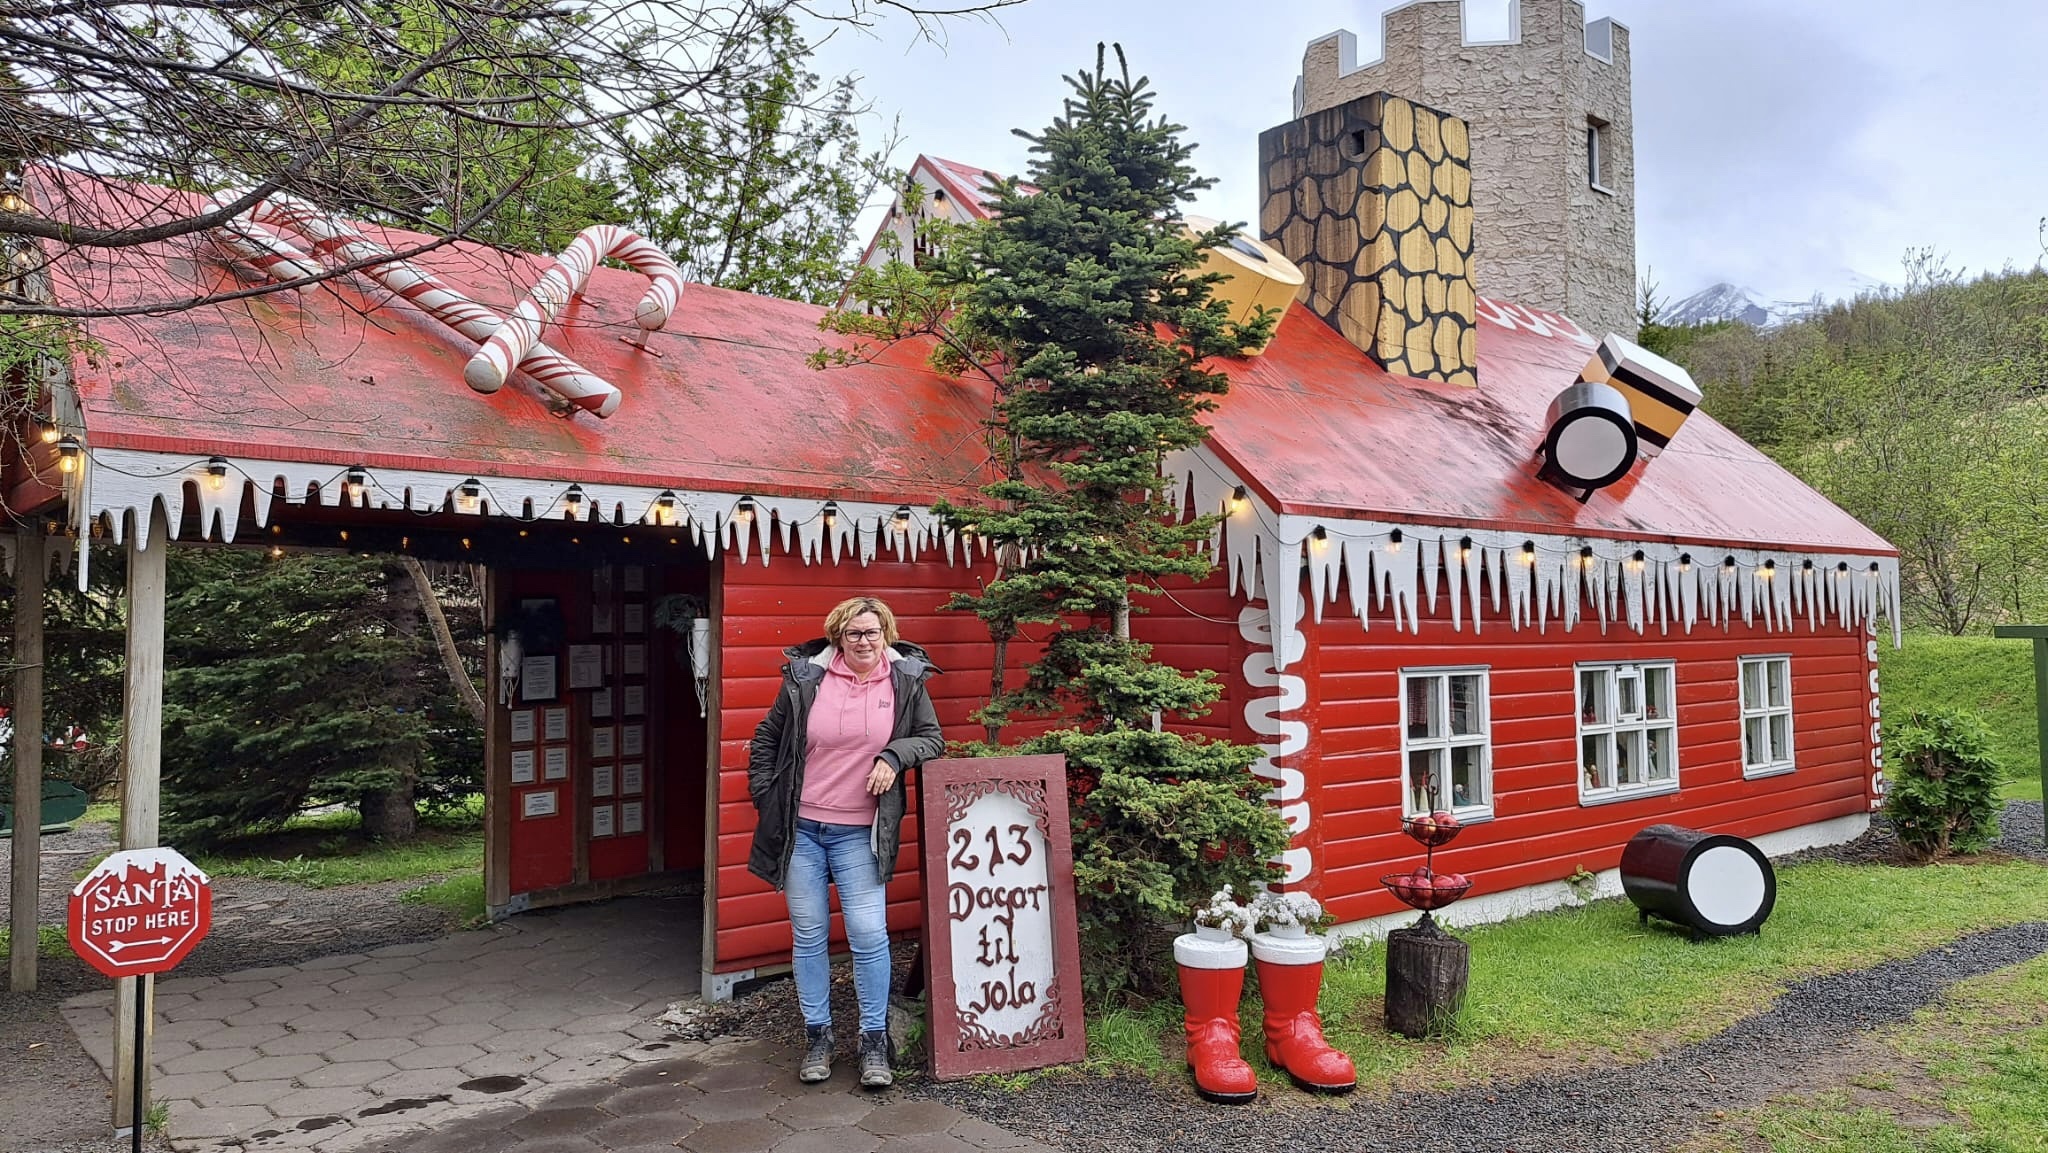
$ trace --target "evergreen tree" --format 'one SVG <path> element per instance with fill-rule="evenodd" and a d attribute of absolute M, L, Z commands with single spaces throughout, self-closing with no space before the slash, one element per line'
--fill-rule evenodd
<path fill-rule="evenodd" d="M 1229 242 L 1228 226 L 1195 236 L 1184 228 L 1179 207 L 1212 182 L 1195 175 L 1181 127 L 1155 115 L 1148 81 L 1131 78 L 1119 47 L 1114 74 L 1099 47 L 1096 69 L 1073 76 L 1062 116 L 1031 140 L 1030 194 L 1011 179 L 997 188 L 993 221 L 952 235 L 936 276 L 939 298 L 917 283 L 895 301 L 941 330 L 941 363 L 975 363 L 999 382 L 995 438 L 1012 453 L 1003 477 L 983 488 L 987 507 L 938 507 L 950 526 L 990 538 L 1006 562 L 995 581 L 955 605 L 978 613 L 1000 642 L 1033 623 L 1056 629 L 1020 686 L 998 691 L 985 713 L 993 723 L 1018 713 L 1060 717 L 1066 726 L 1017 745 L 980 751 L 1065 754 L 1073 809 L 1086 990 L 1094 997 L 1155 990 L 1165 973 L 1160 932 L 1225 883 L 1248 889 L 1266 880 L 1287 833 L 1250 770 L 1256 748 L 1196 739 L 1156 727 L 1161 716 L 1197 716 L 1221 694 L 1213 672 L 1187 673 L 1159 663 L 1129 631 L 1134 595 L 1150 595 L 1161 578 L 1203 578 L 1213 565 L 1201 548 L 1215 529 L 1214 517 L 1181 518 L 1166 499 L 1162 457 L 1201 444 L 1207 432 L 1198 419 L 1227 388 L 1227 379 L 1204 365 L 1261 339 L 1275 319 L 1234 325 L 1199 267 L 1206 249 Z M 903 289 L 918 277 L 898 266 L 866 278 L 859 290 Z M 893 320 L 848 316 L 839 326 L 870 336 L 895 336 Z M 949 317 L 928 310 L 935 297 L 956 306 Z"/>
<path fill-rule="evenodd" d="M 311 803 L 346 803 L 359 807 L 367 836 L 398 838 L 412 833 L 416 800 L 449 801 L 481 789 L 481 735 L 455 699 L 422 620 L 417 588 L 396 560 L 319 554 L 271 559 L 246 550 L 171 550 L 163 756 L 166 837 L 200 845 L 281 823 Z"/>

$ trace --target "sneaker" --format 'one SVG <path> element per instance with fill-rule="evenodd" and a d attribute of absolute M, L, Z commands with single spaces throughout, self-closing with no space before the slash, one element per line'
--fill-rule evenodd
<path fill-rule="evenodd" d="M 807 1049 L 799 1070 L 799 1080 L 804 1083 L 817 1083 L 829 1079 L 835 1041 L 830 1024 L 819 1026 L 806 1025 Z"/>
<path fill-rule="evenodd" d="M 877 1089 L 890 1087 L 893 1083 L 893 1074 L 891 1066 L 889 1037 L 886 1030 L 862 1032 L 860 1047 L 861 1084 L 863 1088 Z"/>

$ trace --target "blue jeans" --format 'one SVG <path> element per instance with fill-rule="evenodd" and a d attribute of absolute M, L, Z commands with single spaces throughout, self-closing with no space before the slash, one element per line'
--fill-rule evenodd
<path fill-rule="evenodd" d="M 836 882 L 854 962 L 855 984 L 863 1033 L 886 1029 L 888 991 L 892 976 L 884 883 L 878 876 L 869 826 L 828 824 L 801 818 L 796 823 L 796 839 L 786 878 L 785 892 L 793 933 L 793 965 L 803 1017 L 807 1025 L 830 1025 L 828 940 L 830 908 L 827 885 Z"/>

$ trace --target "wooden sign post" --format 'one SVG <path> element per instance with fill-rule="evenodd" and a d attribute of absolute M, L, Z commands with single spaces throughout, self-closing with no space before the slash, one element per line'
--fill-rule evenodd
<path fill-rule="evenodd" d="M 1040 756 L 934 760 L 921 767 L 925 890 L 926 960 L 934 1076 L 942 1080 L 1074 1062 L 1082 1059 L 1086 1046 L 1064 757 Z"/>

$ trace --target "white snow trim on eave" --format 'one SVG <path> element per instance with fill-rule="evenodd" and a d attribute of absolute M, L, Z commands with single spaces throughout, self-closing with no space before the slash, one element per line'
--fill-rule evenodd
<path fill-rule="evenodd" d="M 1455 928 L 1503 922 L 1523 916 L 1625 895 L 1618 868 L 1599 871 L 1590 885 L 1575 886 L 1565 880 L 1543 882 L 1506 891 L 1475 894 L 1432 914 L 1439 923 Z M 1779 857 L 1809 849 L 1847 843 L 1861 836 L 1870 827 L 1870 814 L 1861 813 L 1747 838 L 1769 857 Z M 1335 925 L 1327 933 L 1332 938 L 1360 937 L 1383 941 L 1389 931 L 1413 924 L 1417 915 L 1410 910 Z"/>
<path fill-rule="evenodd" d="M 1349 609 L 1368 630 L 1376 613 L 1419 635 L 1422 616 L 1446 596 L 1453 629 L 1462 632 L 1467 615 L 1477 636 L 1488 614 L 1503 616 L 1511 628 L 1545 630 L 1554 619 L 1568 632 L 1590 616 L 1604 630 L 1619 623 L 1638 633 L 1699 625 L 1761 624 L 1769 631 L 1790 631 L 1802 617 L 1813 632 L 1827 623 L 1845 630 L 1869 630 L 1884 615 L 1899 640 L 1899 570 L 1896 556 L 1732 547 L 1716 542 L 1683 543 L 1470 528 L 1384 520 L 1276 514 L 1249 490 L 1238 500 L 1242 482 L 1204 447 L 1172 454 L 1162 465 L 1170 498 L 1181 511 L 1224 513 L 1210 547 L 1226 571 L 1230 590 L 1266 600 L 1276 621 L 1297 621 L 1303 571 L 1315 621 L 1347 591 Z"/>
<path fill-rule="evenodd" d="M 583 523 L 619 526 L 652 525 L 663 497 L 674 498 L 674 521 L 664 527 L 690 530 L 691 538 L 713 560 L 721 547 L 736 551 L 742 564 L 757 554 L 765 567 L 778 534 L 782 549 L 809 564 L 850 559 L 867 566 L 884 546 L 899 559 L 913 562 L 929 551 L 940 551 L 949 565 L 987 553 L 986 539 L 948 531 L 922 506 L 912 504 L 898 526 L 902 505 L 648 486 L 628 486 L 502 476 L 366 467 L 360 507 L 425 515 L 455 510 L 459 490 L 474 481 L 480 497 L 475 515 L 523 522 L 562 521 L 570 488 L 580 489 Z M 228 479 L 218 490 L 209 485 L 208 458 L 126 449 L 88 449 L 72 503 L 82 558 L 95 523 L 117 544 L 133 534 L 136 549 L 148 549 L 152 509 L 162 507 L 171 537 L 178 538 L 188 501 L 196 500 L 202 539 L 233 543 L 246 489 L 258 529 L 268 526 L 280 483 L 285 504 L 340 507 L 349 503 L 345 487 L 349 467 L 228 456 Z M 742 501 L 752 502 L 752 516 L 739 515 Z M 829 527 L 823 514 L 828 503 L 836 510 Z"/>

